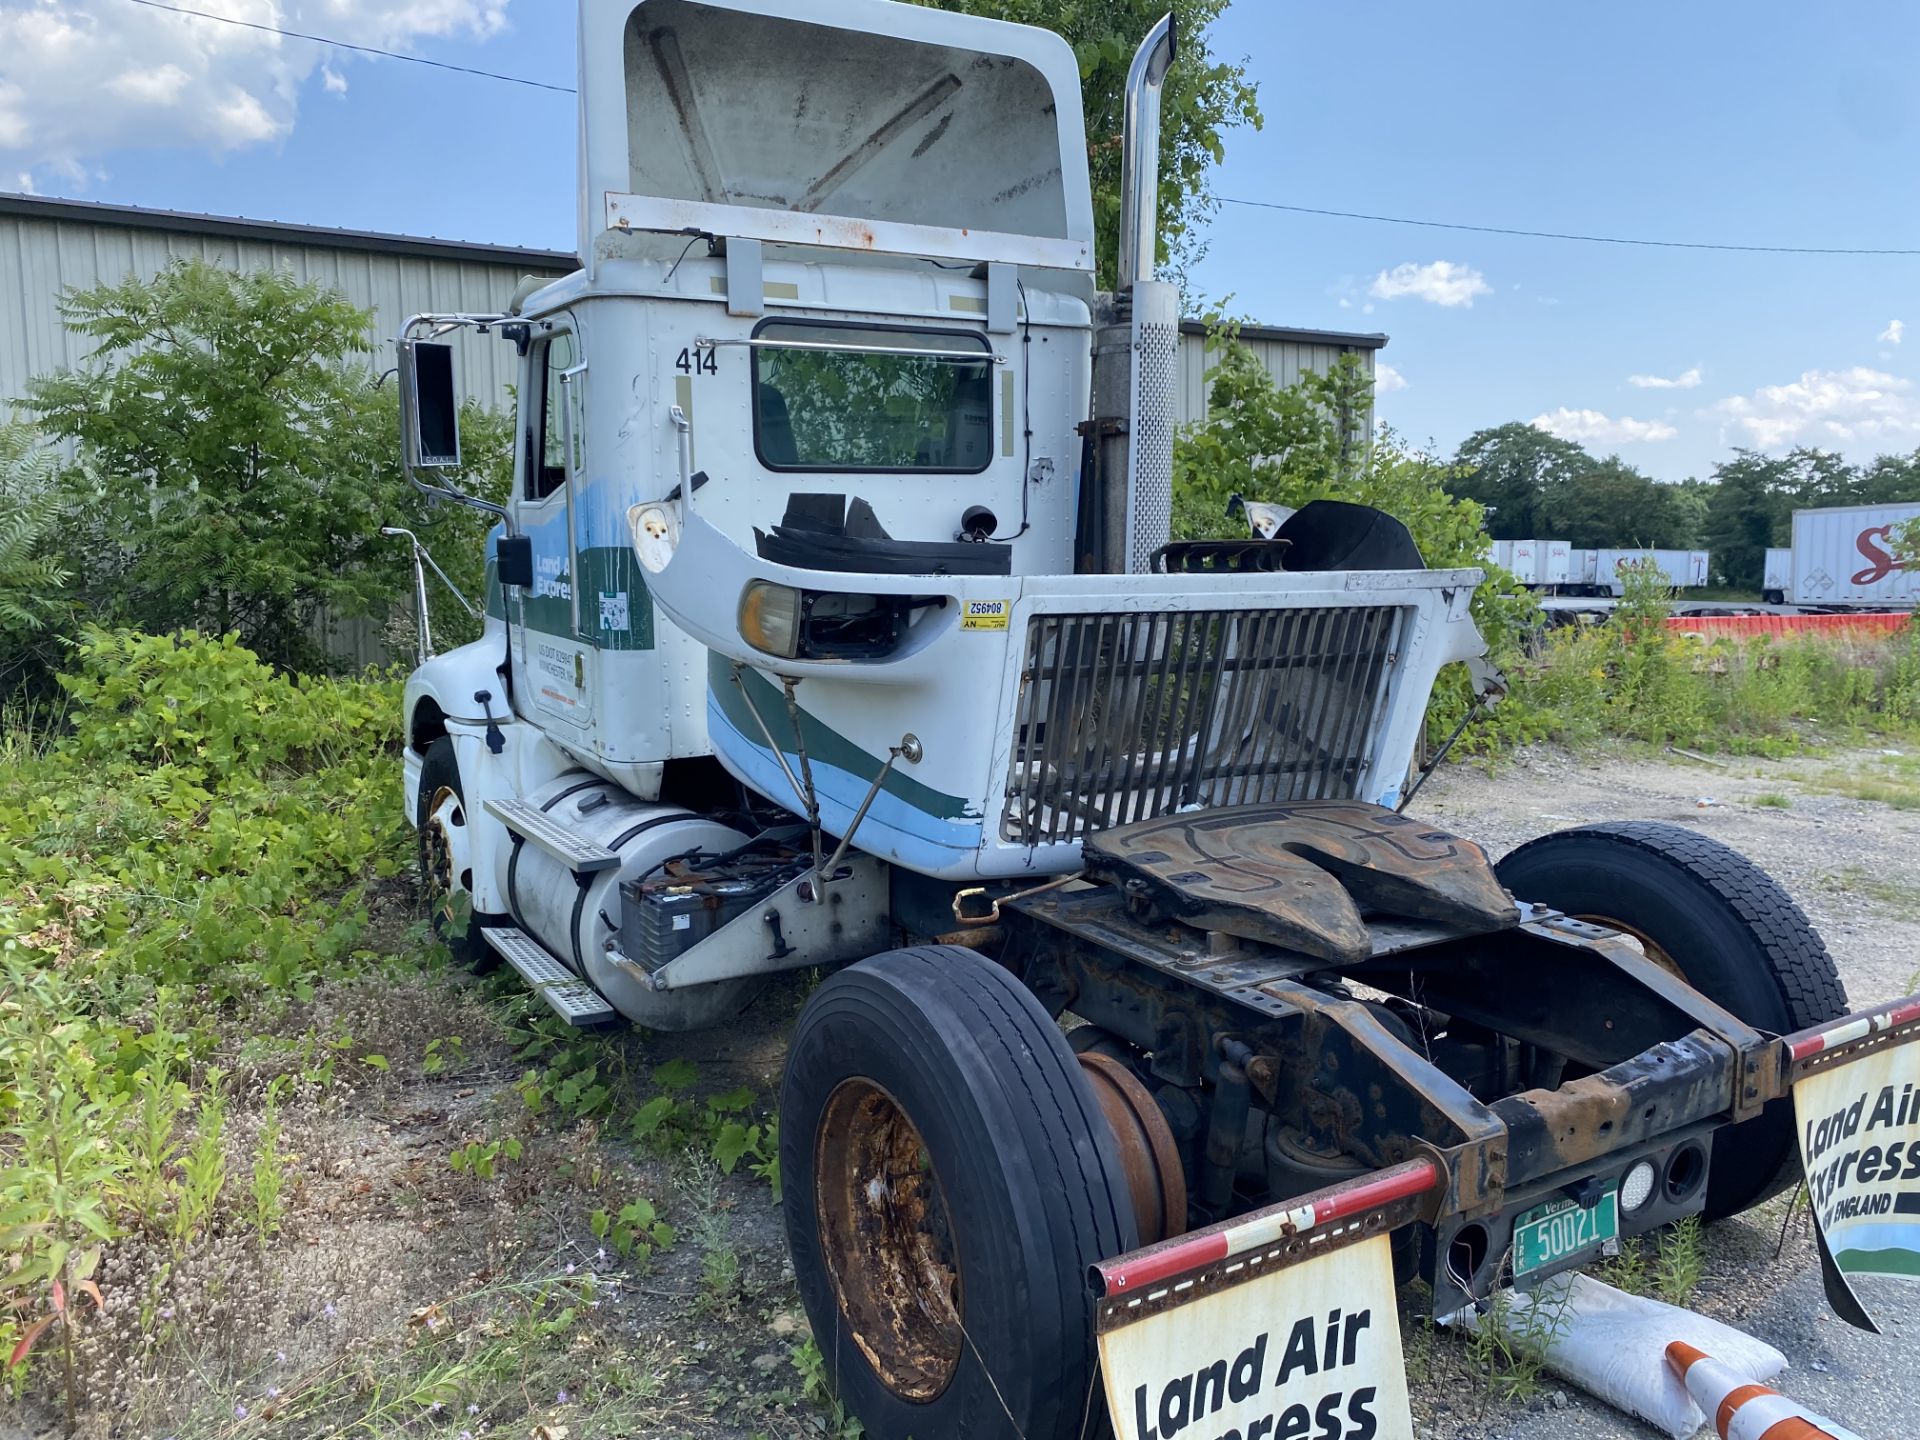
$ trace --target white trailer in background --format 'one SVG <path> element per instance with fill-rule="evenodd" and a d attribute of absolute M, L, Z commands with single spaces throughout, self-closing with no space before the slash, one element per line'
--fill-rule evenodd
<path fill-rule="evenodd" d="M 1572 550 L 1568 542 L 1555 540 L 1540 542 L 1540 558 L 1537 582 L 1542 586 L 1557 591 L 1569 583 Z"/>
<path fill-rule="evenodd" d="M 1784 603 L 1792 589 L 1793 566 L 1792 562 L 1793 552 L 1790 547 L 1769 547 L 1766 552 L 1763 575 L 1762 598 L 1769 603 Z"/>
<path fill-rule="evenodd" d="M 1599 552 L 1594 549 L 1572 549 L 1569 555 L 1568 586 L 1576 593 L 1589 593 L 1597 583 L 1597 565 Z"/>
<path fill-rule="evenodd" d="M 1904 526 L 1920 521 L 1920 502 L 1823 508 L 1795 511 L 1788 598 L 1799 604 L 1908 609 L 1920 601 L 1920 571 L 1896 560 L 1894 535 Z"/>
<path fill-rule="evenodd" d="M 1544 542 L 1532 539 L 1516 539 L 1511 544 L 1511 556 L 1509 567 L 1522 584 L 1530 586 L 1537 585 L 1540 560 Z"/>
<path fill-rule="evenodd" d="M 1636 562 L 1650 562 L 1663 577 L 1668 587 L 1675 590 L 1706 584 L 1708 553 L 1666 549 L 1602 549 L 1597 552 L 1597 584 L 1607 593 L 1617 598 L 1625 593 L 1625 569 Z"/>

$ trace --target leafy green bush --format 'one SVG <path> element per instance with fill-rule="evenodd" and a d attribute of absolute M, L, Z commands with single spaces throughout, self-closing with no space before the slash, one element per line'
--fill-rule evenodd
<path fill-rule="evenodd" d="M 0 656 L 9 655 L 15 647 L 45 629 L 61 609 L 61 595 L 69 573 L 50 552 L 50 539 L 59 519 L 57 499 L 53 492 L 55 467 L 53 455 L 27 427 L 17 424 L 0 424 Z"/>
<path fill-rule="evenodd" d="M 388 688 L 282 675 L 264 664 L 233 635 L 209 639 L 190 633 L 158 636 L 89 628 L 72 651 L 76 671 L 59 679 L 74 702 L 70 732 L 60 748 L 87 760 L 142 767 L 174 766 L 204 777 L 225 778 L 341 753 L 343 747 L 397 740 L 397 709 Z"/>
<path fill-rule="evenodd" d="M 379 534 L 385 525 L 412 527 L 444 551 L 443 562 L 476 596 L 483 517 L 466 507 L 433 507 L 401 478 L 396 390 L 377 379 L 370 315 L 324 287 L 273 270 L 238 272 L 198 260 L 175 262 L 157 275 L 69 294 L 62 300 L 67 326 L 93 342 L 86 367 L 34 378 L 24 405 L 45 435 L 75 443 L 77 458 L 58 478 L 65 515 L 57 550 L 76 601 L 94 621 L 158 633 L 187 627 L 235 635 L 277 668 L 320 669 L 328 662 L 315 632 L 319 615 L 381 617 L 408 604 L 411 576 L 403 543 Z M 483 472 L 460 477 L 475 493 L 499 494 L 511 463 L 510 421 L 471 405 L 462 412 L 469 452 L 482 458 Z M 436 611 L 450 637 L 462 624 Z"/>

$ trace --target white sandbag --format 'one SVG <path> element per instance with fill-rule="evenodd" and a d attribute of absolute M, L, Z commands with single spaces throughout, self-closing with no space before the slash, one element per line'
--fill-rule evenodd
<path fill-rule="evenodd" d="M 1509 1334 L 1550 1336 L 1544 1368 L 1678 1440 L 1694 1435 L 1708 1419 L 1666 1363 L 1667 1343 L 1678 1339 L 1698 1348 L 1737 1375 L 1741 1383 L 1766 1383 L 1788 1366 L 1785 1356 L 1774 1347 L 1732 1327 L 1654 1299 L 1629 1294 L 1576 1271 L 1553 1278 L 1529 1294 L 1509 1292 L 1504 1301 Z M 1470 1308 L 1444 1321 L 1476 1331 L 1489 1320 Z"/>

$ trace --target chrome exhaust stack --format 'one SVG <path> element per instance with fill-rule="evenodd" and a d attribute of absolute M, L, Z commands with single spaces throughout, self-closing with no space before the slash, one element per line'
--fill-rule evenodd
<path fill-rule="evenodd" d="M 1164 78 L 1177 52 L 1174 14 L 1168 13 L 1147 33 L 1131 63 L 1124 100 L 1122 216 L 1118 247 L 1118 283 L 1122 288 L 1153 279 L 1157 252 L 1157 220 L 1161 127 L 1161 95 Z"/>
<path fill-rule="evenodd" d="M 1179 287 L 1156 280 L 1162 85 L 1177 52 L 1175 17 L 1169 12 L 1150 30 L 1133 57 L 1125 95 L 1122 191 L 1116 293 L 1103 298 L 1095 344 L 1092 397 L 1095 473 L 1083 491 L 1080 569 L 1094 573 L 1145 573 L 1170 534 L 1173 429 L 1179 311 Z"/>

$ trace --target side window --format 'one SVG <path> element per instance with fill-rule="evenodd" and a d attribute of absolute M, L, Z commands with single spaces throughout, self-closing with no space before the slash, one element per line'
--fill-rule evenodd
<path fill-rule="evenodd" d="M 542 343 L 536 351 L 541 402 L 536 431 L 530 435 L 530 463 L 528 467 L 528 499 L 541 500 L 557 492 L 566 482 L 567 472 L 565 447 L 567 431 L 562 409 L 571 396 L 574 412 L 575 469 L 579 468 L 583 440 L 580 405 L 580 385 L 566 386 L 560 377 L 578 363 L 578 351 L 573 334 L 561 331 Z"/>

